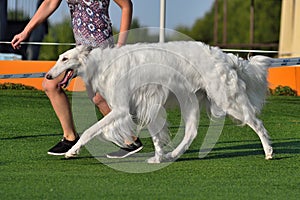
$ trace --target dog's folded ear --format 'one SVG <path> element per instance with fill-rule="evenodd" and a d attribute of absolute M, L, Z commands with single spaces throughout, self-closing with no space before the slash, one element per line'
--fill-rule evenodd
<path fill-rule="evenodd" d="M 81 45 L 77 47 L 79 50 L 81 54 L 87 55 L 92 51 L 93 47 L 91 46 L 89 46 Z"/>
<path fill-rule="evenodd" d="M 93 47 L 91 46 L 87 46 L 81 45 L 76 47 L 79 51 L 79 55 L 78 57 L 80 61 L 81 59 L 81 62 L 85 62 L 89 54 L 93 49 Z"/>
<path fill-rule="evenodd" d="M 91 46 L 85 46 L 85 51 L 88 52 L 92 51 L 93 47 Z"/>

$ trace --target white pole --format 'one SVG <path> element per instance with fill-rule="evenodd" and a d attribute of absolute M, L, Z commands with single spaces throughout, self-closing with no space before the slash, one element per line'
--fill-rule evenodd
<path fill-rule="evenodd" d="M 165 23 L 166 19 L 165 21 L 166 13 L 166 0 L 161 0 L 160 5 L 160 29 L 159 42 L 161 43 L 165 42 Z"/>

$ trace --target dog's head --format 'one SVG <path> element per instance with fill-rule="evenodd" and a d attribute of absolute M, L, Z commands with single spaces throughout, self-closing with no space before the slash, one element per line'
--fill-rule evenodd
<path fill-rule="evenodd" d="M 70 81 L 77 76 L 82 74 L 84 72 L 83 67 L 84 69 L 86 61 L 89 53 L 92 49 L 92 47 L 87 47 L 82 45 L 67 51 L 60 55 L 56 63 L 49 71 L 46 76 L 47 79 L 51 80 L 56 78 L 60 75 L 64 73 L 64 76 L 62 80 L 59 84 L 60 86 L 67 87 Z"/>

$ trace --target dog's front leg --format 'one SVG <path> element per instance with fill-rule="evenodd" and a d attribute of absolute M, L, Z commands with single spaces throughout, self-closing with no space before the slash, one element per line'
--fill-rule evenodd
<path fill-rule="evenodd" d="M 163 156 L 164 154 L 162 146 L 160 145 L 161 141 L 160 141 L 159 137 L 155 136 L 152 136 L 152 140 L 155 148 L 155 155 L 152 157 L 148 159 L 147 160 L 148 163 L 161 163 L 162 159 L 163 161 Z"/>
<path fill-rule="evenodd" d="M 89 128 L 83 133 L 78 141 L 65 155 L 66 158 L 74 157 L 79 154 L 80 148 L 90 141 L 91 139 L 100 134 L 103 132 L 103 128 L 111 123 L 116 116 L 116 112 L 112 111 L 102 119 Z"/>
<path fill-rule="evenodd" d="M 70 150 L 69 149 L 67 153 L 66 151 L 65 158 L 68 158 L 75 157 L 79 154 L 80 150 L 80 149 L 83 145 L 80 144 L 80 139 Z"/>
<path fill-rule="evenodd" d="M 66 158 L 74 157 L 78 155 L 81 147 L 83 146 L 94 137 L 97 135 L 101 134 L 102 132 L 101 125 L 101 121 L 103 120 L 100 120 L 100 121 L 96 123 L 84 132 L 78 141 L 65 155 Z"/>

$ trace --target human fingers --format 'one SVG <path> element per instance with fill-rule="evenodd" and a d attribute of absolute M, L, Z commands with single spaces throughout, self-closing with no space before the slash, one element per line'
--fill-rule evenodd
<path fill-rule="evenodd" d="M 11 44 L 14 50 L 15 49 L 19 49 L 21 47 L 20 43 L 21 45 L 21 39 L 19 35 L 15 35 L 11 42 Z"/>
<path fill-rule="evenodd" d="M 19 49 L 21 46 L 21 42 L 25 40 L 26 38 L 26 36 L 22 33 L 15 35 L 11 42 L 12 47 L 15 49 Z"/>

